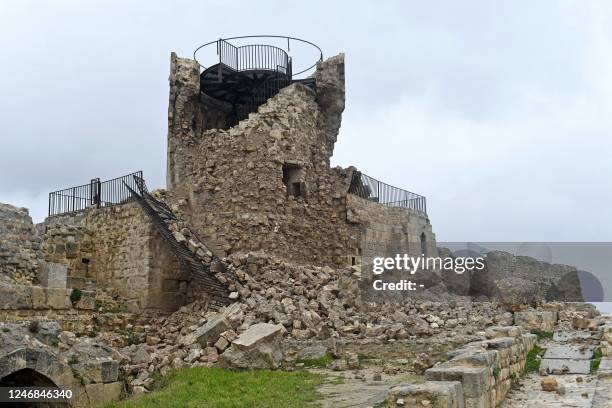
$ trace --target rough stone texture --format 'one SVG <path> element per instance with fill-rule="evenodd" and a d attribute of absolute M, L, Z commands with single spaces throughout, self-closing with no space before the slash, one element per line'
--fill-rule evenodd
<path fill-rule="evenodd" d="M 421 407 L 444 408 L 465 408 L 464 401 L 463 390 L 461 382 L 455 381 L 429 381 L 419 384 L 407 384 L 394 387 L 389 391 L 387 402 L 389 408 L 406 407 Z"/>
<path fill-rule="evenodd" d="M 517 326 L 520 326 L 529 331 L 534 330 L 549 331 L 553 330 L 558 319 L 558 315 L 556 311 L 540 310 L 532 310 L 528 311 L 514 312 L 514 321 Z"/>
<path fill-rule="evenodd" d="M 39 268 L 39 281 L 41 285 L 46 287 L 61 288 L 67 288 L 67 274 L 68 274 L 66 265 L 56 263 L 46 262 L 42 262 Z"/>
<path fill-rule="evenodd" d="M 29 215 L 28 210 L 24 208 L 18 208 L 8 204 L 0 203 L 0 282 L 22 284 L 31 284 L 36 281 L 38 268 L 40 245 L 40 238 Z"/>
<path fill-rule="evenodd" d="M 343 266 L 358 263 L 362 247 L 376 242 L 376 231 L 382 230 L 385 222 L 393 222 L 387 229 L 393 232 L 380 237 L 383 246 L 400 231 L 425 230 L 432 240 L 431 228 L 425 218 L 406 211 L 398 217 L 401 210 L 390 210 L 377 204 L 380 216 L 376 223 L 366 226 L 363 220 L 354 218 L 352 222 L 347 221 L 347 195 L 352 173 L 351 169 L 330 168 L 330 159 L 337 136 L 344 107 L 344 57 L 340 55 L 319 63 L 316 70 L 317 92 L 298 84 L 287 87 L 244 120 L 230 129 L 214 128 L 214 123 L 224 122 L 200 100 L 198 66 L 191 60 L 173 57 L 171 63 L 167 183 L 169 196 L 199 235 L 220 255 L 246 251 L 263 250 L 288 260 L 334 266 Z M 369 203 L 352 204 L 357 213 L 361 207 L 368 207 Z"/>
<path fill-rule="evenodd" d="M 491 333 L 495 336 L 507 333 L 513 337 L 497 337 L 487 340 L 470 343 L 448 354 L 450 360 L 427 370 L 425 374 L 425 379 L 431 381 L 457 381 L 461 382 L 465 407 L 479 407 L 483 408 L 496 407 L 501 401 L 522 372 L 526 361 L 527 353 L 532 349 L 536 342 L 536 336 L 532 334 L 526 334 L 517 327 L 494 329 Z"/>
<path fill-rule="evenodd" d="M 581 288 L 576 268 L 572 266 L 546 263 L 531 257 L 514 255 L 503 251 L 492 251 L 487 253 L 486 260 L 486 267 L 482 270 L 475 273 L 472 278 L 472 287 L 476 294 L 498 299 L 504 303 L 511 304 L 532 303 L 543 300 L 573 302 L 583 302 Z"/>
<path fill-rule="evenodd" d="M 119 377 L 118 367 L 120 361 L 124 359 L 117 351 L 93 339 L 87 338 L 77 338 L 73 333 L 61 331 L 60 326 L 55 322 L 42 322 L 35 326 L 28 324 L 12 324 L 0 323 L 0 383 L 10 383 L 12 375 L 26 369 L 32 370 L 57 386 L 72 390 L 74 395 L 71 406 L 80 407 L 89 407 L 119 399 L 122 391 L 122 383 L 118 381 Z"/>
<path fill-rule="evenodd" d="M 127 203 L 120 205 L 102 209 L 90 208 L 82 213 L 49 218 L 45 223 L 46 227 L 43 249 L 47 261 L 65 265 L 68 270 L 68 285 L 73 288 L 88 289 L 103 287 L 116 288 L 123 299 L 124 307 L 133 311 L 148 308 L 167 310 L 177 310 L 186 300 L 188 278 L 184 273 L 168 246 L 160 237 L 148 217 L 137 203 Z"/>
<path fill-rule="evenodd" d="M 258 323 L 250 327 L 233 342 L 230 348 L 220 355 L 219 360 L 221 366 L 229 368 L 246 368 L 275 369 L 281 366 L 283 358 L 283 353 L 281 344 L 282 334 L 284 330 L 283 325 L 276 325 L 265 323 Z"/>

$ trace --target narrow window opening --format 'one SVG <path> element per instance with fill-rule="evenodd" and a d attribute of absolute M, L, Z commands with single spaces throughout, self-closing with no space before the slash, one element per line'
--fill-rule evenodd
<path fill-rule="evenodd" d="M 282 169 L 283 173 L 283 183 L 286 187 L 287 193 L 289 196 L 305 198 L 305 184 L 303 180 L 303 175 L 302 168 L 297 165 L 293 164 L 284 164 Z"/>
<path fill-rule="evenodd" d="M 427 247 L 426 236 L 424 232 L 423 232 L 420 237 L 421 250 L 421 254 L 426 257 L 427 255 Z"/>

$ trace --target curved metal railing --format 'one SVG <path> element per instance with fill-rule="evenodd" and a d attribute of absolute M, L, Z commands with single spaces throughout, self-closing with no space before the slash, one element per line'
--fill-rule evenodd
<path fill-rule="evenodd" d="M 208 46 L 216 44 L 219 62 L 237 71 L 261 69 L 284 72 L 290 76 L 303 74 L 316 67 L 317 62 L 323 60 L 323 54 L 321 49 L 315 44 L 309 41 L 294 37 L 271 35 L 253 35 L 251 36 L 243 36 L 223 38 L 209 42 L 198 47 L 194 52 L 193 57 L 203 69 L 208 68 L 200 62 L 197 57 L 199 51 Z M 292 69 L 292 58 L 288 55 L 291 40 L 306 44 L 315 48 L 319 54 L 319 59 L 313 64 L 294 73 Z M 241 46 L 236 46 L 228 42 L 227 40 L 246 39 L 249 38 L 274 38 L 287 40 L 287 51 L 281 48 L 275 46 L 262 44 L 253 44 Z"/>

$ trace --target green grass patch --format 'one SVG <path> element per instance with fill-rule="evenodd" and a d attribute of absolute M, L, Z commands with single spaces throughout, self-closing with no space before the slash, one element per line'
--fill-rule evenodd
<path fill-rule="evenodd" d="M 590 367 L 590 372 L 593 374 L 597 372 L 599 368 L 602 357 L 603 356 L 601 348 L 600 347 L 596 349 L 595 349 L 591 360 Z"/>
<path fill-rule="evenodd" d="M 242 371 L 233 371 L 217 368 L 193 367 L 172 372 L 155 382 L 155 390 L 150 394 L 142 395 L 120 402 L 108 404 L 104 408 L 133 408 L 164 407 L 175 408 L 206 407 L 215 408 L 270 407 L 289 408 L 309 406 L 315 406 L 320 396 L 316 390 L 316 386 L 324 382 L 326 378 L 322 375 L 303 371 L 288 372 L 264 370 Z"/>
<path fill-rule="evenodd" d="M 553 332 L 551 331 L 544 331 L 536 329 L 534 330 L 532 330 L 531 333 L 536 335 L 538 339 L 538 341 L 545 339 L 548 340 L 552 340 L 553 338 Z"/>
<path fill-rule="evenodd" d="M 541 361 L 539 357 L 546 349 L 541 348 L 536 344 L 532 349 L 527 355 L 526 361 L 523 373 L 526 374 L 537 372 L 539 372 Z"/>
<path fill-rule="evenodd" d="M 325 354 L 327 355 L 317 358 L 307 359 L 297 359 L 295 363 L 300 363 L 309 368 L 324 368 L 328 366 L 333 361 L 333 357 L 329 354 Z"/>

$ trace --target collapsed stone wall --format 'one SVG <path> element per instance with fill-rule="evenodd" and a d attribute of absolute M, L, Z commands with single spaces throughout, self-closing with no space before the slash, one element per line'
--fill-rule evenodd
<path fill-rule="evenodd" d="M 94 289 L 98 287 L 107 287 L 116 288 L 124 301 L 124 307 L 132 311 L 148 308 L 175 310 L 185 302 L 188 278 L 180 266 L 179 262 L 159 235 L 148 217 L 137 203 L 128 203 L 106 208 L 91 208 L 80 214 L 48 219 L 43 249 L 47 261 L 63 264 L 68 267 L 68 287 L 83 289 Z"/>
<path fill-rule="evenodd" d="M 15 207 L 11 205 L 0 203 L 0 281 L 8 283 L 27 284 L 31 284 L 36 281 L 38 268 L 40 247 L 41 241 L 27 209 Z"/>
<path fill-rule="evenodd" d="M 316 92 L 297 83 L 286 87 L 239 124 L 226 130 L 212 127 L 218 121 L 216 115 L 209 114 L 199 88 L 199 67 L 196 61 L 178 58 L 173 53 L 171 66 L 167 181 L 169 197 L 199 234 L 221 256 L 237 252 L 262 250 L 291 261 L 338 267 L 357 264 L 364 245 L 370 247 L 371 252 L 382 247 L 394 251 L 408 242 L 403 238 L 392 248 L 388 247 L 397 234 L 377 237 L 375 231 L 402 229 L 406 235 L 413 230 L 424 230 L 430 240 L 434 239 L 429 223 L 415 216 L 405 215 L 377 203 L 373 209 L 366 204 L 356 204 L 352 221 L 347 214 L 352 169 L 330 168 L 330 161 L 344 108 L 344 57 L 340 55 L 319 63 L 315 75 L 317 86 Z M 381 214 L 369 219 L 378 210 Z"/>

